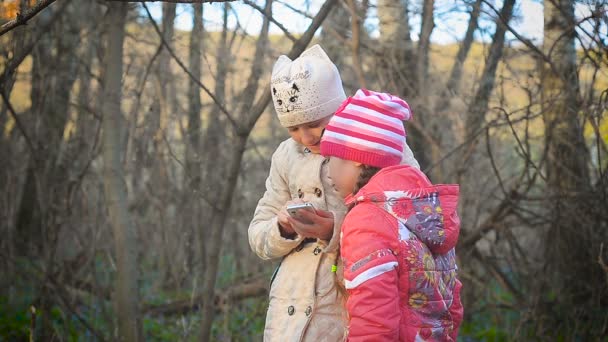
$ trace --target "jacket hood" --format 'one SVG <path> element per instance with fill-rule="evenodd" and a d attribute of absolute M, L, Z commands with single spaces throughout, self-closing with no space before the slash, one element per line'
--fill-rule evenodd
<path fill-rule="evenodd" d="M 399 230 L 402 239 L 407 238 L 408 234 L 413 234 L 425 244 L 433 254 L 444 254 L 454 248 L 457 242 L 460 229 L 460 220 L 457 212 L 459 193 L 459 185 L 455 184 L 441 185 L 433 185 L 422 171 L 407 165 L 398 165 L 384 168 L 371 178 L 367 185 L 361 188 L 359 192 L 346 198 L 346 205 L 350 206 L 365 202 L 370 202 L 380 207 L 398 220 L 408 231 Z"/>

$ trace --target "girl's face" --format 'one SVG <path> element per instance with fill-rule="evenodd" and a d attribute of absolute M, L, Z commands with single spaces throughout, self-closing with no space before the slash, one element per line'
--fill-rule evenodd
<path fill-rule="evenodd" d="M 314 153 L 320 153 L 320 143 L 323 131 L 329 122 L 331 118 L 331 116 L 312 122 L 290 127 L 288 127 L 288 131 L 292 139 L 298 143 L 305 146 Z"/>
<path fill-rule="evenodd" d="M 362 164 L 357 162 L 342 159 L 335 157 L 331 157 L 329 161 L 329 175 L 333 183 L 335 188 L 343 198 L 345 198 L 352 193 L 354 189 L 362 169 Z"/>

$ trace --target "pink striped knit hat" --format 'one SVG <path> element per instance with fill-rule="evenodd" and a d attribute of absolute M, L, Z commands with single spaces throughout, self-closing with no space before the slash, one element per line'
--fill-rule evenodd
<path fill-rule="evenodd" d="M 367 165 L 383 168 L 400 164 L 404 149 L 406 133 L 404 128 L 403 121 L 410 120 L 412 116 L 408 103 L 397 97 L 387 93 L 374 92 L 364 89 L 359 89 L 354 96 L 347 99 L 336 112 L 325 129 L 321 142 L 321 154 L 325 156 L 333 156 L 348 160 L 355 161 Z"/>

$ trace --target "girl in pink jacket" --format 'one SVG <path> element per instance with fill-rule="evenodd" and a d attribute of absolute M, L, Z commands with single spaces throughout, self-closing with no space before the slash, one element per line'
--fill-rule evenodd
<path fill-rule="evenodd" d="M 411 119 L 411 113 L 407 102 L 389 94 L 359 90 L 354 97 L 347 99 L 337 111 L 327 126 L 321 142 L 321 154 L 330 157 L 329 170 L 335 189 L 344 197 L 349 211 L 341 227 L 341 255 L 344 266 L 344 281 L 348 293 L 347 308 L 349 317 L 348 341 L 455 341 L 463 314 L 460 298 L 461 283 L 456 277 L 455 247 L 460 227 L 457 211 L 459 185 L 433 185 L 423 172 L 406 165 L 399 165 L 405 142 L 405 132 L 402 121 Z"/>

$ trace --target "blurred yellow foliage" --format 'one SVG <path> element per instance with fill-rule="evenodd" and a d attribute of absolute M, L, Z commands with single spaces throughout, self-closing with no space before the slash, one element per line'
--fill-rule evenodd
<path fill-rule="evenodd" d="M 0 2 L 0 20 L 5 21 L 14 19 L 20 11 L 20 4 L 22 0 L 4 0 Z M 36 0 L 28 0 L 28 7 L 33 6 L 36 2 Z"/>

